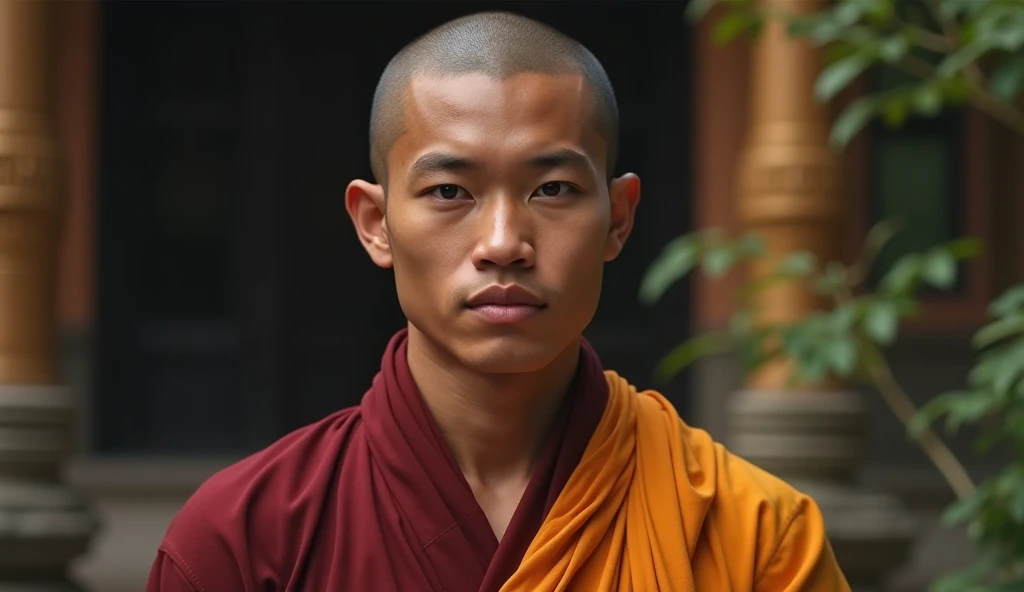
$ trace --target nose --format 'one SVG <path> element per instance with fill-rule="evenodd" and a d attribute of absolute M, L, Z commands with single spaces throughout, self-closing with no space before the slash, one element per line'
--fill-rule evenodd
<path fill-rule="evenodd" d="M 535 252 L 532 242 L 532 225 L 526 204 L 515 203 L 512 199 L 498 198 L 489 201 L 480 212 L 478 241 L 473 253 L 474 266 L 482 270 L 491 267 L 505 268 L 510 266 L 531 267 L 535 264 Z"/>

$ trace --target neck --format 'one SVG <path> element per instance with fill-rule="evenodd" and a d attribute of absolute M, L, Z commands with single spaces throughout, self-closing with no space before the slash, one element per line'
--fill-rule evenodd
<path fill-rule="evenodd" d="M 468 368 L 415 328 L 409 326 L 408 361 L 410 372 L 462 471 L 470 482 L 493 484 L 528 481 L 539 456 L 551 424 L 574 377 L 579 360 L 579 340 L 575 341 L 546 366 L 534 372 L 510 374 L 486 374 Z"/>

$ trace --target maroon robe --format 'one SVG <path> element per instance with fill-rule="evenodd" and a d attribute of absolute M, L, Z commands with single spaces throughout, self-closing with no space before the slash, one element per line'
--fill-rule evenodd
<path fill-rule="evenodd" d="M 379 373 L 358 407 L 346 409 L 290 434 L 269 447 L 215 474 L 193 495 L 170 525 L 152 569 L 146 592 L 228 592 L 413 591 L 460 592 L 497 591 L 517 567 L 546 514 L 576 466 L 606 406 L 608 389 L 598 357 L 584 342 L 576 376 L 556 419 L 529 485 L 500 544 L 413 382 L 406 360 L 406 331 L 401 331 L 390 341 Z"/>

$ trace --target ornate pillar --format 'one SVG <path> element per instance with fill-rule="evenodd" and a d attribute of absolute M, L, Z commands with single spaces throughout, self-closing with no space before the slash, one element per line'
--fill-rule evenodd
<path fill-rule="evenodd" d="M 56 259 L 62 210 L 60 170 L 51 119 L 52 95 L 48 34 L 50 3 L 39 0 L 0 0 L 0 592 L 66 592 L 79 589 L 67 577 L 70 560 L 84 553 L 98 525 L 85 500 L 61 482 L 61 462 L 71 453 L 73 402 L 70 392 L 60 386 L 56 366 L 55 299 Z"/>
<path fill-rule="evenodd" d="M 915 524 L 896 498 L 861 491 L 854 485 L 864 441 L 865 408 L 859 395 L 832 384 L 789 388 L 790 367 L 783 362 L 764 369 L 748 381 L 747 388 L 734 398 L 728 411 L 730 446 L 735 452 L 784 479 L 814 497 L 823 510 L 834 551 L 854 588 L 873 589 L 890 571 L 905 561 Z M 769 274 L 779 259 L 797 250 L 812 251 L 824 262 L 840 257 L 845 221 L 839 158 L 828 146 L 830 119 L 826 109 L 814 99 L 813 85 L 821 66 L 819 51 L 807 43 L 789 38 L 780 19 L 772 18 L 754 45 L 751 69 L 750 127 L 741 160 L 738 212 L 744 226 L 764 238 L 771 256 L 750 270 L 756 277 Z M 814 293 L 795 282 L 764 292 L 759 305 L 764 322 L 796 321 L 821 305 Z M 778 10 L 805 13 L 821 5 L 821 0 L 760 0 Z"/>

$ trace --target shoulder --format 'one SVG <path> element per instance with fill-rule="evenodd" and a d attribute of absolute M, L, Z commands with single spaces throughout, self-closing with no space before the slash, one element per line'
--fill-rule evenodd
<path fill-rule="evenodd" d="M 715 441 L 706 432 L 683 424 L 685 446 L 691 453 L 691 458 L 714 480 L 712 497 L 708 510 L 709 524 L 726 548 L 748 549 L 751 555 L 745 559 L 746 568 L 752 568 L 752 582 L 763 584 L 779 575 L 775 572 L 791 573 L 796 566 L 805 566 L 805 575 L 813 574 L 815 578 L 834 578 L 837 588 L 820 588 L 816 585 L 806 589 L 842 590 L 845 585 L 826 536 L 824 519 L 813 497 L 773 474 L 732 453 L 721 443 Z"/>
<path fill-rule="evenodd" d="M 215 473 L 195 491 L 171 522 L 159 549 L 206 589 L 262 589 L 265 578 L 272 578 L 277 566 L 288 563 L 288 555 L 315 526 L 348 444 L 358 430 L 360 415 L 358 407 L 343 410 L 285 436 L 264 449 Z"/>
<path fill-rule="evenodd" d="M 811 498 L 780 478 L 729 451 L 723 443 L 716 441 L 705 431 L 684 424 L 683 429 L 684 439 L 687 449 L 693 453 L 691 457 L 713 473 L 716 481 L 715 499 L 719 504 L 730 505 L 753 506 L 772 515 L 788 516 L 805 508 Z"/>

